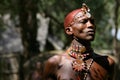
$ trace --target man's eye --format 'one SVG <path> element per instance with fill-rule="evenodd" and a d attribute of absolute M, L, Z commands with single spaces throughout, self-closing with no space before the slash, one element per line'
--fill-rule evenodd
<path fill-rule="evenodd" d="M 80 20 L 79 23 L 82 23 L 84 24 L 88 21 L 86 20 Z"/>

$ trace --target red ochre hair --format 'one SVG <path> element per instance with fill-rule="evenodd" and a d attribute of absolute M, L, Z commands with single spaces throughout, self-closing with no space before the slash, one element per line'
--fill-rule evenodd
<path fill-rule="evenodd" d="M 74 10 L 68 14 L 65 18 L 64 23 L 64 27 L 68 27 L 68 26 L 73 20 L 76 14 L 80 12 L 81 10 L 81 8 L 79 9 Z"/>

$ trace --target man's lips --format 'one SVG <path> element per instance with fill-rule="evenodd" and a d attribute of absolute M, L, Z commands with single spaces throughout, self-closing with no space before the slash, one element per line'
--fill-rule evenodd
<path fill-rule="evenodd" d="M 95 34 L 95 33 L 94 29 L 87 29 L 82 32 L 84 32 L 88 34 Z"/>
<path fill-rule="evenodd" d="M 91 30 L 86 32 L 89 34 L 95 34 L 95 31 L 93 30 Z"/>

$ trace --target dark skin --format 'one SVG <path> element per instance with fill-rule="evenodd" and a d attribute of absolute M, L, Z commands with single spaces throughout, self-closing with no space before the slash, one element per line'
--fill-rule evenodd
<path fill-rule="evenodd" d="M 109 74 L 112 73 L 113 73 L 114 62 L 112 58 L 108 57 L 105 57 L 106 58 L 105 61 L 103 59 L 101 58 L 105 58 L 103 56 L 93 53 L 95 54 L 92 53 L 94 52 L 89 51 L 91 48 L 91 41 L 95 40 L 94 39 L 95 34 L 95 30 L 94 19 L 92 17 L 88 18 L 87 16 L 83 16 L 83 17 L 77 19 L 71 26 L 67 27 L 65 27 L 66 34 L 71 35 L 69 36 L 73 36 L 73 40 L 72 43 L 74 43 L 76 45 L 78 44 L 82 46 L 85 46 L 87 53 L 91 54 L 95 56 L 93 56 L 85 60 L 88 66 L 91 65 L 91 66 L 88 73 L 87 74 L 87 78 L 85 80 L 108 80 L 108 77 L 113 77 Z M 78 75 L 76 71 L 78 71 L 74 69 L 72 65 L 73 61 L 76 60 L 76 59 L 68 55 L 68 53 L 71 49 L 71 45 L 66 52 L 62 54 L 56 55 L 48 59 L 45 64 L 44 73 L 44 80 L 83 80 L 85 79 L 83 79 L 84 75 Z M 105 67 L 101 65 L 105 62 L 106 61 L 107 63 L 108 61 L 108 65 L 106 66 L 105 64 Z M 84 65 L 80 68 L 84 69 Z M 93 61 L 91 64 L 91 60 L 93 59 Z M 109 78 L 109 80 L 112 80 L 112 78 Z M 109 68 L 109 70 L 106 69 Z M 101 62 L 103 63 L 100 63 Z M 108 68 L 105 68 L 106 67 Z"/>

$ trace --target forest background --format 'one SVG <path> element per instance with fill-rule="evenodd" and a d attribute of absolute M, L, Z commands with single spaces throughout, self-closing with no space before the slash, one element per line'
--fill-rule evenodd
<path fill-rule="evenodd" d="M 28 78 L 31 73 L 35 71 L 37 62 L 44 63 L 45 60 L 49 57 L 55 54 L 57 54 L 63 52 L 70 44 L 70 40 L 64 32 L 63 23 L 66 14 L 74 9 L 82 7 L 82 3 L 85 3 L 90 7 L 91 11 L 95 18 L 96 29 L 96 35 L 95 39 L 92 43 L 93 48 L 99 53 L 110 55 L 116 62 L 115 71 L 115 75 L 114 80 L 119 80 L 120 78 L 118 73 L 120 72 L 120 14 L 120 0 L 60 0 L 62 1 L 56 0 L 1 0 L 0 3 L 0 80 L 29 80 L 29 78 Z"/>

